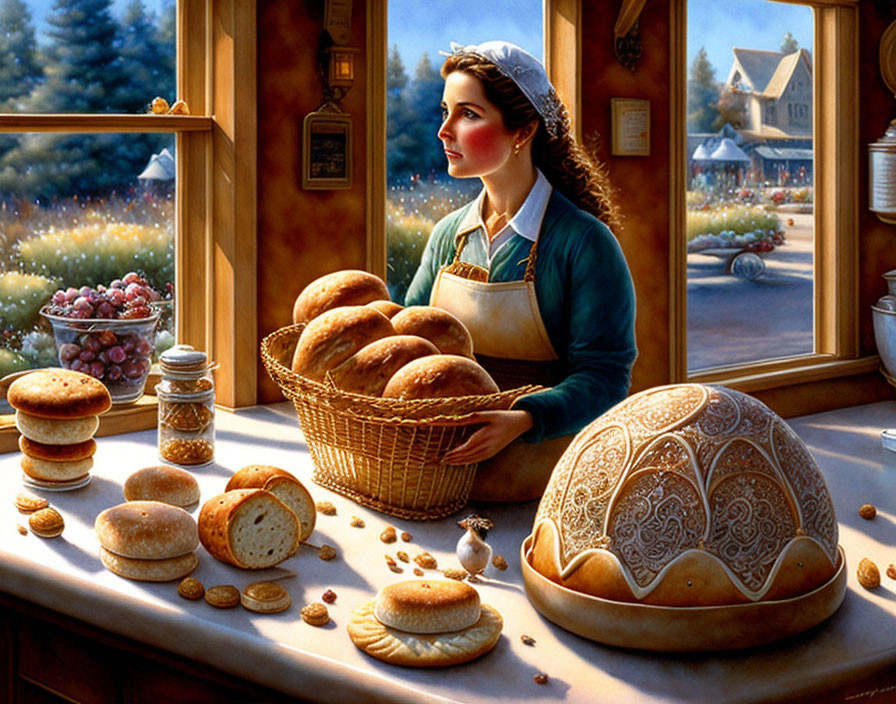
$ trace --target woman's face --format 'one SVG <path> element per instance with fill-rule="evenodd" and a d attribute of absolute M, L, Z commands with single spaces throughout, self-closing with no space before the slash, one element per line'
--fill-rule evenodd
<path fill-rule="evenodd" d="M 443 144 L 448 163 L 448 175 L 458 178 L 483 177 L 493 173 L 501 168 L 512 155 L 515 133 L 504 126 L 502 116 L 498 108 L 486 98 L 481 80 L 465 72 L 455 71 L 446 76 L 442 102 L 443 120 L 438 136 Z"/>

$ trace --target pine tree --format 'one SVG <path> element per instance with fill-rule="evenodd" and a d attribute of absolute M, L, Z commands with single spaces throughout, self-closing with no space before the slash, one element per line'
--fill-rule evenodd
<path fill-rule="evenodd" d="M 409 106 L 405 95 L 408 79 L 397 45 L 393 45 L 387 61 L 387 177 L 391 184 L 407 183 L 408 176 L 418 172 L 412 133 L 414 126 L 414 116 Z"/>
<path fill-rule="evenodd" d="M 172 103 L 175 99 L 173 87 L 174 80 L 164 54 L 165 48 L 160 44 L 155 15 L 147 12 L 142 0 L 131 0 L 123 17 L 121 29 L 116 46 L 123 72 L 126 78 L 114 102 L 124 112 L 131 113 L 142 112 L 156 95 L 164 97 Z"/>
<path fill-rule="evenodd" d="M 422 175 L 443 173 L 446 167 L 444 152 L 437 134 L 442 123 L 441 106 L 442 92 L 444 83 L 438 70 L 430 60 L 428 54 L 424 52 L 416 67 L 414 78 L 408 90 L 408 106 L 413 116 L 413 125 L 412 136 L 414 140 L 413 150 L 416 155 L 416 171 Z"/>
<path fill-rule="evenodd" d="M 718 107 L 720 96 L 720 91 L 715 79 L 715 70 L 709 61 L 705 48 L 701 46 L 690 68 L 687 86 L 687 130 L 692 133 L 707 132 L 711 131 L 719 114 Z"/>
<path fill-rule="evenodd" d="M 19 100 L 29 94 L 42 78 L 43 71 L 40 65 L 32 18 L 28 6 L 21 0 L 3 0 L 0 4 L 0 112 L 19 112 Z"/>
<path fill-rule="evenodd" d="M 783 38 L 780 50 L 782 54 L 790 54 L 796 51 L 799 47 L 797 40 L 793 37 L 792 33 L 788 31 Z"/>

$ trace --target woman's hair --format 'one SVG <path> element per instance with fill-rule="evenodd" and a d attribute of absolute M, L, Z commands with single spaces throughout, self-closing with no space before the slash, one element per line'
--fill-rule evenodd
<path fill-rule="evenodd" d="M 578 206 L 599 218 L 617 233 L 621 226 L 621 217 L 612 197 L 613 189 L 605 167 L 591 154 L 575 141 L 570 129 L 570 120 L 567 108 L 560 102 L 560 128 L 556 137 L 550 136 L 538 112 L 512 79 L 508 77 L 494 64 L 474 54 L 449 55 L 440 70 L 443 78 L 455 71 L 463 71 L 477 78 L 482 82 L 486 96 L 502 113 L 504 125 L 509 129 L 519 129 L 535 120 L 539 123 L 532 147 L 533 161 L 556 189 Z"/>

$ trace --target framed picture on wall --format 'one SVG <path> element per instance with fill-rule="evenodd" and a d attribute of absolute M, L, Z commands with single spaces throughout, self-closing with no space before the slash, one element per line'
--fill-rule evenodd
<path fill-rule="evenodd" d="M 611 98 L 611 131 L 612 139 L 611 154 L 618 156 L 650 156 L 650 101 L 637 99 Z"/>
<path fill-rule="evenodd" d="M 342 113 L 328 112 L 314 112 L 305 116 L 303 124 L 302 171 L 302 189 L 346 189 L 352 186 L 351 154 L 352 150 L 352 126 L 350 116 Z"/>

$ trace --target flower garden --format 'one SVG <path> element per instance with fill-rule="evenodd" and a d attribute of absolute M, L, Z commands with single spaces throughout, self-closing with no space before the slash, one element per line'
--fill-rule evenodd
<path fill-rule="evenodd" d="M 39 312 L 57 290 L 106 284 L 130 271 L 138 271 L 154 289 L 164 293 L 169 300 L 173 297 L 174 265 L 174 198 L 135 194 L 128 198 L 58 200 L 46 208 L 29 203 L 0 204 L 0 376 L 19 370 L 57 365 L 58 359 L 53 334 Z M 156 355 L 174 343 L 173 322 L 169 304 L 154 338 Z"/>

